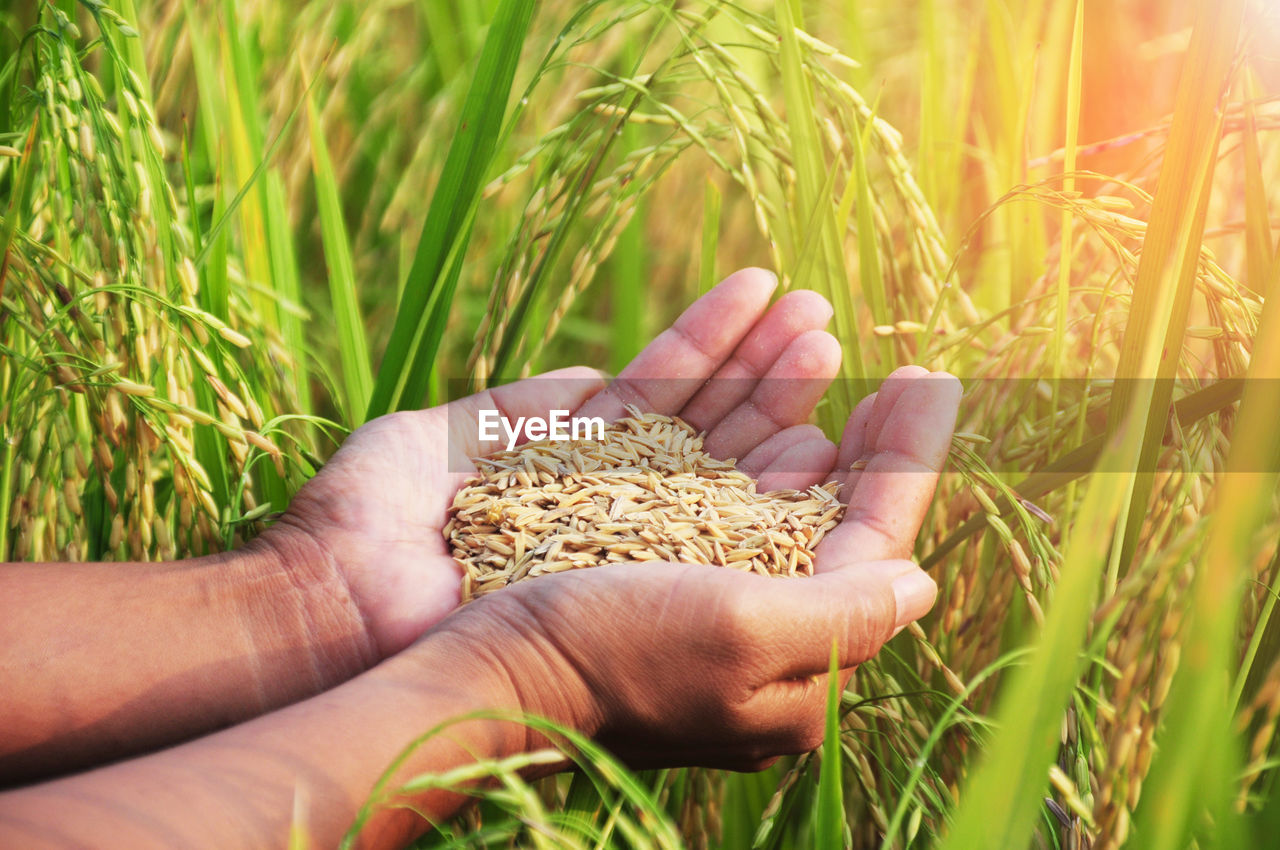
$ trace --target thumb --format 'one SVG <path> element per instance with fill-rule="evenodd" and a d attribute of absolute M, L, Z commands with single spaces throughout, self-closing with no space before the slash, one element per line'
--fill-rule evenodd
<path fill-rule="evenodd" d="M 902 559 L 857 564 L 805 579 L 774 579 L 769 601 L 777 646 L 791 650 L 777 653 L 781 675 L 795 678 L 827 672 L 832 642 L 836 643 L 840 668 L 850 668 L 874 656 L 895 631 L 926 614 L 936 599 L 936 583 L 914 563 Z"/>

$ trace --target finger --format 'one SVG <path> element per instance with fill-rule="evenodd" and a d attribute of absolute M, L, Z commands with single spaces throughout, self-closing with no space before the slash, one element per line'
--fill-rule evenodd
<path fill-rule="evenodd" d="M 773 274 L 761 269 L 745 269 L 730 276 L 694 303 L 624 368 L 614 382 L 579 411 L 581 416 L 600 416 L 611 422 L 625 415 L 625 405 L 633 404 L 648 412 L 671 414 L 679 412 L 705 382 L 730 356 L 764 312 L 778 281 Z"/>
<path fill-rule="evenodd" d="M 840 345 L 833 336 L 823 331 L 814 330 L 805 333 L 793 340 L 746 400 L 731 412 L 708 434 L 704 446 L 709 453 L 718 458 L 742 457 L 771 436 L 789 427 L 805 422 L 839 369 L 841 353 Z"/>
<path fill-rule="evenodd" d="M 848 471 L 855 460 L 861 456 L 864 450 L 867 424 L 879 393 L 872 393 L 865 397 L 856 405 L 847 422 L 842 435 L 835 467 L 839 471 Z"/>
<path fill-rule="evenodd" d="M 850 455 L 846 475 L 840 491 L 840 498 L 848 503 L 861 475 L 861 469 L 872 453 L 878 436 L 894 407 L 912 381 L 928 375 L 928 370 L 918 366 L 904 366 L 894 371 L 882 384 L 878 392 L 872 394 L 876 401 L 869 409 L 860 435 L 853 434 L 856 451 Z M 860 445 L 856 445 L 858 436 L 861 437 Z"/>
<path fill-rule="evenodd" d="M 507 435 L 498 427 L 498 440 L 480 440 L 480 411 L 497 411 L 498 415 L 514 425 L 519 419 L 533 416 L 547 417 L 552 410 L 575 411 L 604 388 L 605 382 L 595 370 L 585 367 L 570 367 L 553 371 L 481 392 L 449 403 L 446 407 L 452 472 L 464 471 L 453 468 L 455 458 L 468 467 L 470 458 L 481 456 L 506 448 Z M 517 438 L 517 443 L 526 442 L 523 432 Z"/>
<path fill-rule="evenodd" d="M 899 399 L 912 384 L 914 380 L 928 376 L 929 370 L 916 365 L 907 365 L 894 370 L 882 383 L 877 392 L 877 403 L 873 407 L 867 423 L 865 447 L 873 446 L 887 418 Z"/>
<path fill-rule="evenodd" d="M 913 382 L 900 396 L 882 426 L 864 469 L 857 475 L 844 520 L 825 537 L 817 553 L 816 570 L 821 571 L 838 568 L 859 560 L 909 557 L 949 449 L 962 391 L 959 380 L 945 373 L 934 373 Z"/>
<path fill-rule="evenodd" d="M 757 491 L 764 493 L 776 490 L 793 490 L 802 491 L 830 480 L 837 451 L 835 444 L 822 437 L 794 445 L 781 454 L 758 478 Z"/>
<path fill-rule="evenodd" d="M 773 726 L 770 730 L 770 753 L 780 755 L 793 755 L 811 751 L 821 745 L 824 737 L 828 682 L 826 674 L 773 682 L 757 690 L 746 705 L 747 710 L 771 719 Z"/>
<path fill-rule="evenodd" d="M 773 751 L 785 755 L 792 755 L 812 751 L 822 744 L 825 734 L 825 717 L 829 694 L 829 672 L 775 682 L 758 689 L 749 702 L 749 709 L 777 719 L 778 727 L 772 731 Z M 838 669 L 837 680 L 837 694 L 843 696 L 857 667 Z"/>
<path fill-rule="evenodd" d="M 825 736 L 825 717 L 828 698 L 829 675 L 819 674 L 774 682 L 758 690 L 752 697 L 750 708 L 775 718 L 779 728 L 775 730 L 775 753 L 793 755 L 811 751 L 820 746 Z"/>
<path fill-rule="evenodd" d="M 771 624 L 761 636 L 762 645 L 768 646 L 774 681 L 826 673 L 834 640 L 840 668 L 851 667 L 869 660 L 891 636 L 895 629 L 923 616 L 933 605 L 937 587 L 929 576 L 908 560 L 874 561 L 804 579 L 774 579 L 767 594 L 752 594 L 750 604 L 760 605 L 759 622 Z"/>
<path fill-rule="evenodd" d="M 737 465 L 740 470 L 757 478 L 785 451 L 801 443 L 825 438 L 821 429 L 815 425 L 803 424 L 781 430 L 764 441 L 740 460 Z"/>
<path fill-rule="evenodd" d="M 783 295 L 750 331 L 728 361 L 713 375 L 711 379 L 681 411 L 680 415 L 698 431 L 707 431 L 748 398 L 761 377 L 765 375 L 794 339 L 808 331 L 826 329 L 834 312 L 825 298 L 813 291 L 800 290 Z"/>

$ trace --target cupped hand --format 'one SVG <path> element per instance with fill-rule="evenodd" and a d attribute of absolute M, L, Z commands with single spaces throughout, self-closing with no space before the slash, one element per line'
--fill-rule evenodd
<path fill-rule="evenodd" d="M 748 470 L 763 471 L 768 461 L 788 451 L 815 467 L 829 468 L 836 450 L 814 427 L 802 425 L 838 369 L 840 350 L 836 340 L 823 330 L 833 314 L 827 302 L 812 291 L 791 292 L 768 306 L 777 280 L 765 271 L 750 269 L 734 274 L 692 305 L 608 386 L 594 370 L 579 368 L 560 370 L 484 392 L 439 407 L 381 417 L 356 430 L 314 479 L 302 488 L 279 523 L 263 539 L 290 559 L 320 559 L 330 565 L 343 593 L 350 594 L 381 657 L 401 650 L 454 609 L 460 601 L 460 571 L 441 536 L 450 503 L 471 470 L 469 459 L 504 447 L 479 441 L 477 418 L 482 410 L 496 410 L 508 418 L 549 415 L 555 408 L 610 419 L 623 415 L 625 404 L 636 403 L 648 410 L 679 415 L 708 433 L 707 448 L 722 457 L 739 456 Z"/>
<path fill-rule="evenodd" d="M 541 577 L 483 597 L 450 616 L 430 634 L 448 633 L 472 654 L 486 658 L 510 685 L 509 704 L 591 735 L 634 767 L 710 766 L 741 770 L 759 769 L 780 755 L 811 750 L 821 742 L 829 660 L 834 640 L 841 667 L 851 667 L 872 657 L 896 629 L 923 615 L 933 603 L 935 589 L 931 580 L 910 561 L 880 561 L 804 579 L 778 579 L 706 565 L 653 563 L 610 565 Z M 538 737 L 529 732 L 529 748 Z"/>
<path fill-rule="evenodd" d="M 635 766 L 702 765 L 746 769 L 762 767 L 776 756 L 810 750 L 821 742 L 831 646 L 835 642 L 844 686 L 853 667 L 871 657 L 897 630 L 928 612 L 937 591 L 931 578 L 908 560 L 948 451 L 960 396 L 960 382 L 948 375 L 909 366 L 894 373 L 877 394 L 860 403 L 848 422 L 834 471 L 850 503 L 844 519 L 817 547 L 817 575 L 811 578 L 772 578 L 704 565 L 664 564 L 617 564 L 541 577 L 484 597 L 443 622 L 437 631 L 452 632 L 499 670 L 510 684 L 512 702 L 522 708 L 592 734 Z"/>

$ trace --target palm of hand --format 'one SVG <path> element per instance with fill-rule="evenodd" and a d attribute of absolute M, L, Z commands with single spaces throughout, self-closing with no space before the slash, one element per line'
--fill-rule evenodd
<path fill-rule="evenodd" d="M 449 466 L 444 450 L 448 440 L 442 420 L 434 411 L 398 413 L 376 419 L 353 433 L 320 473 L 298 492 L 280 525 L 311 538 L 338 569 L 382 657 L 390 655 L 414 640 L 431 623 L 437 621 L 459 603 L 459 588 L 456 567 L 440 536 L 448 495 L 440 484 Z"/>
<path fill-rule="evenodd" d="M 832 313 L 825 301 L 811 291 L 790 293 L 766 310 L 775 282 L 766 273 L 750 270 L 734 275 L 689 308 L 672 327 L 655 339 L 606 390 L 596 372 L 584 368 L 564 370 L 481 393 L 439 408 L 384 416 L 356 430 L 320 473 L 299 492 L 274 534 L 301 534 L 318 546 L 340 572 L 382 657 L 401 650 L 456 607 L 460 597 L 460 573 L 442 537 L 448 506 L 463 482 L 468 459 L 497 448 L 479 443 L 474 420 L 481 409 L 498 409 L 511 419 L 565 408 L 583 416 L 619 417 L 627 403 L 682 417 L 708 433 L 707 448 L 720 457 L 739 457 L 741 467 L 762 478 L 763 486 L 806 486 L 827 476 L 837 450 L 815 427 L 802 425 L 839 367 L 839 345 L 823 330 Z"/>

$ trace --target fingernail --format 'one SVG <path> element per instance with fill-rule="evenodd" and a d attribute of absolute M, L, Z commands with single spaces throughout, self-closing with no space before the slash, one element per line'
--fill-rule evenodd
<path fill-rule="evenodd" d="M 892 587 L 895 595 L 897 615 L 896 620 L 898 627 L 904 626 L 918 619 L 930 610 L 936 597 L 936 584 L 928 574 L 917 568 L 901 574 L 893 580 Z"/>

